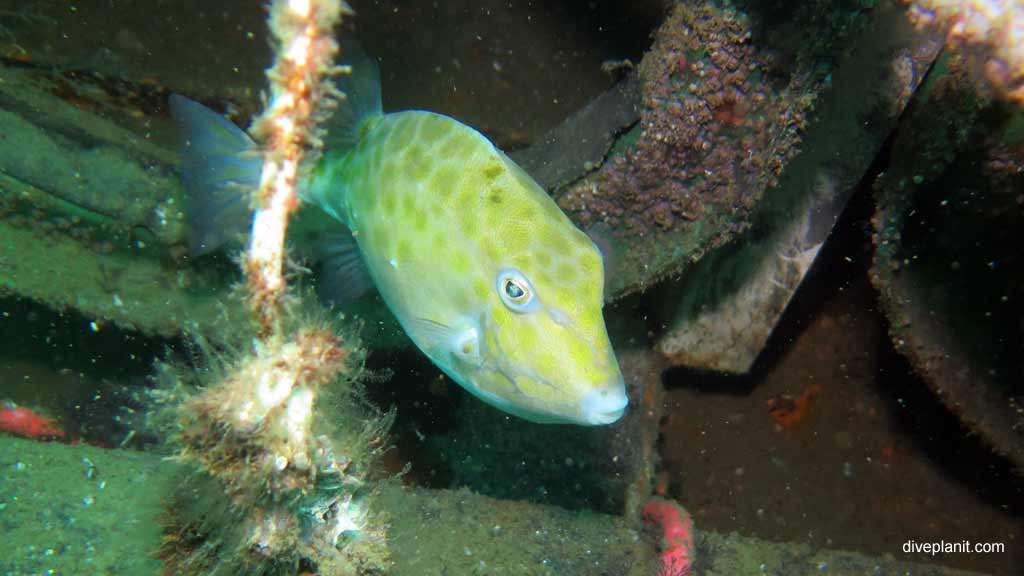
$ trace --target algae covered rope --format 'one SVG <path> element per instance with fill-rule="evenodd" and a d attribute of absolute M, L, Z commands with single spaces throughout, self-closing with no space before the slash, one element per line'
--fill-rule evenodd
<path fill-rule="evenodd" d="M 332 61 L 339 48 L 331 31 L 343 14 L 352 14 L 351 9 L 342 0 L 276 0 L 271 6 L 269 25 L 278 46 L 276 63 L 268 72 L 271 88 L 270 99 L 266 111 L 254 122 L 254 134 L 264 142 L 264 160 L 256 201 L 258 206 L 252 222 L 252 234 L 244 265 L 250 288 L 250 307 L 264 338 L 279 331 L 281 302 L 286 290 L 283 268 L 285 235 L 289 216 L 298 204 L 296 185 L 301 164 L 309 151 L 317 151 L 320 145 L 318 122 L 323 119 L 338 93 L 327 78 L 338 70 Z"/>

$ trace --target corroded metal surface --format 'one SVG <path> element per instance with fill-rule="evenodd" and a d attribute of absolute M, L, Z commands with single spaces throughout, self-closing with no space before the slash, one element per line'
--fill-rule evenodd
<path fill-rule="evenodd" d="M 177 242 L 182 232 L 182 188 L 174 171 L 175 154 L 151 141 L 146 134 L 131 130 L 103 116 L 130 118 L 132 114 L 144 114 L 116 93 L 121 83 L 102 84 L 100 77 L 65 74 L 27 68 L 0 67 L 0 125 L 4 136 L 0 141 L 0 173 L 18 180 L 51 197 L 44 202 L 37 202 L 38 194 L 31 201 L 37 211 L 32 218 L 35 225 L 45 226 L 45 222 L 75 216 L 92 227 L 95 235 L 101 237 L 134 235 L 138 240 L 169 246 Z M 9 204 L 23 197 L 12 196 L 8 190 L 3 197 L 9 212 L 15 209 Z M 55 207 L 59 203 L 64 205 L 55 211 L 47 211 L 47 205 Z"/>
<path fill-rule="evenodd" d="M 878 8 L 871 24 L 855 42 L 855 47 L 831 74 L 831 86 L 819 99 L 813 124 L 804 134 L 803 149 L 787 166 L 778 185 L 767 192 L 752 217 L 753 226 L 734 244 L 712 251 L 677 283 L 675 293 L 680 295 L 672 323 L 657 347 L 676 364 L 743 374 L 750 369 L 863 175 L 869 168 L 940 49 L 940 43 L 927 34 L 915 33 L 899 8 L 889 5 Z"/>
<path fill-rule="evenodd" d="M 111 94 L 59 74 L 18 68 L 0 68 L 0 150 L 0 293 L 32 298 L 57 309 L 75 309 L 98 330 L 108 321 L 151 334 L 176 335 L 187 321 L 209 327 L 216 319 L 226 292 L 217 286 L 204 287 L 204 278 L 175 260 L 182 254 L 183 217 L 180 210 L 184 194 L 175 174 L 174 154 L 101 115 L 113 108 L 123 111 L 124 102 L 111 99 Z M 80 92 L 90 95 L 69 97 Z"/>
<path fill-rule="evenodd" d="M 551 192 L 578 179 L 601 165 L 618 136 L 638 121 L 641 96 L 641 84 L 633 74 L 587 104 L 587 105 L 526 149 L 508 154 L 518 163 L 543 187 Z"/>
<path fill-rule="evenodd" d="M 124 327 L 155 335 L 172 336 L 179 334 L 186 322 L 193 321 L 201 328 L 211 326 L 220 315 L 223 294 L 189 290 L 189 275 L 162 266 L 159 260 L 134 256 L 124 251 L 98 252 L 72 238 L 58 234 L 46 234 L 27 226 L 19 226 L 0 220 L 0 296 L 13 295 L 32 298 L 58 310 L 76 310 L 94 330 L 101 330 L 106 322 L 114 322 Z M 11 190 L 9 183 L 0 182 L 5 191 Z"/>
<path fill-rule="evenodd" d="M 609 265 L 609 294 L 616 296 L 637 291 L 672 273 L 688 267 L 710 249 L 725 244 L 748 225 L 750 215 L 768 186 L 774 185 L 784 165 L 794 153 L 813 98 L 813 86 L 806 86 L 802 76 L 794 74 L 783 89 L 768 81 L 764 73 L 770 62 L 753 44 L 746 16 L 731 8 L 721 9 L 710 3 L 677 3 L 657 32 L 655 44 L 639 66 L 643 88 L 643 106 L 640 125 L 622 140 L 622 153 L 615 155 L 598 171 L 559 194 L 559 204 L 585 229 L 601 224 L 611 231 L 604 240 L 613 247 L 605 262 Z"/>
<path fill-rule="evenodd" d="M 1019 233 L 1023 226 L 1022 193 L 1024 183 L 1024 141 L 1018 129 L 1024 115 L 991 100 L 972 80 L 959 57 L 947 57 L 929 82 L 920 107 L 916 105 L 896 141 L 891 166 L 876 185 L 877 211 L 873 219 L 875 251 L 871 275 L 887 317 L 893 343 L 941 400 L 969 428 L 1024 471 L 1024 337 L 1020 329 L 1024 320 L 1024 271 Z"/>

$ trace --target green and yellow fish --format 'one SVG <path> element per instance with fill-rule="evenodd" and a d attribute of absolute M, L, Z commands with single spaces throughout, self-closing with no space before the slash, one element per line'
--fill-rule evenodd
<path fill-rule="evenodd" d="M 602 316 L 604 276 L 602 256 L 595 244 L 566 217 L 548 194 L 526 173 L 478 131 L 450 117 L 422 110 L 382 114 L 377 70 L 368 57 L 353 63 L 354 76 L 339 82 L 348 96 L 329 128 L 326 148 L 299 195 L 335 218 L 350 234 L 330 245 L 325 277 L 343 297 L 352 297 L 373 284 L 410 338 L 439 368 L 474 395 L 504 411 L 535 422 L 599 425 L 618 421 L 628 404 L 624 383 Z M 203 196 L 193 215 L 194 243 L 199 251 L 212 249 L 249 225 L 249 214 L 237 190 L 257 184 L 261 161 L 250 153 L 253 143 L 246 134 L 218 114 L 180 96 L 171 97 L 172 115 L 184 126 L 189 139 L 183 153 L 183 168 L 189 188 Z"/>

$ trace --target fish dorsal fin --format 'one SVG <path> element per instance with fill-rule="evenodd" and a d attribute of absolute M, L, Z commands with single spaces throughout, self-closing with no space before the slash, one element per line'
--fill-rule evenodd
<path fill-rule="evenodd" d="M 326 134 L 323 140 L 327 149 L 342 149 L 354 146 L 359 140 L 364 123 L 368 119 L 382 115 L 380 75 L 376 61 L 366 53 L 356 41 L 343 36 L 341 42 L 339 64 L 351 67 L 350 73 L 337 75 L 334 79 L 335 84 L 345 97 L 326 124 Z"/>
<path fill-rule="evenodd" d="M 320 296 L 324 301 L 334 304 L 344 304 L 357 299 L 374 288 L 374 283 L 353 236 L 347 232 L 328 235 L 321 244 L 322 273 L 318 291 Z"/>

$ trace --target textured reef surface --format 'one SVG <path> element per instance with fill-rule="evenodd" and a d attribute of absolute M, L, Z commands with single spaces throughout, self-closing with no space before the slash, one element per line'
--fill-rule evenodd
<path fill-rule="evenodd" d="M 152 555 L 160 544 L 160 519 L 165 504 L 163 494 L 182 474 L 181 466 L 153 455 L 1 437 L 0 442 L 0 500 L 7 521 L 0 528 L 3 556 L 0 567 L 11 573 L 112 573 L 143 576 L 161 573 L 161 562 Z M 642 576 L 656 573 L 655 556 L 641 530 L 619 517 L 484 497 L 466 490 L 444 491 L 401 488 L 393 485 L 382 487 L 375 500 L 391 523 L 392 564 L 389 575 L 512 573 L 542 576 L 582 576 L 607 573 Z M 709 576 L 761 573 L 795 576 L 819 574 L 824 570 L 845 574 L 898 574 L 906 571 L 929 576 L 969 576 L 969 572 L 868 557 L 854 553 L 811 549 L 806 545 L 778 544 L 739 536 L 707 533 L 697 539 L 699 573 Z"/>

